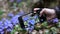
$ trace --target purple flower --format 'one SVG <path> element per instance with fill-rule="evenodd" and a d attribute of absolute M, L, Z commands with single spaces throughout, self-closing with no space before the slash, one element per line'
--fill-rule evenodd
<path fill-rule="evenodd" d="M 3 34 L 4 34 L 4 31 L 3 31 L 1 32 L 0 33 Z"/>
<path fill-rule="evenodd" d="M 16 0 L 17 3 L 19 3 L 23 0 Z"/>
<path fill-rule="evenodd" d="M 30 20 L 29 24 L 35 25 L 33 24 L 35 24 L 35 20 L 33 19 L 34 20 Z"/>
<path fill-rule="evenodd" d="M 56 19 L 53 19 L 53 23 L 58 23 L 58 18 L 54 18 Z"/>
<path fill-rule="evenodd" d="M 22 9 L 18 14 L 18 15 L 22 15 L 21 16 L 25 14 L 25 13 Z"/>
<path fill-rule="evenodd" d="M 11 18 L 15 15 L 12 13 L 8 13 L 8 17 L 12 17 Z"/>
<path fill-rule="evenodd" d="M 18 24 L 19 23 L 18 20 L 19 15 L 15 15 L 11 20 L 11 21 L 13 24 L 14 25 Z"/>
<path fill-rule="evenodd" d="M 51 20 L 48 20 L 49 23 L 58 23 L 58 18 L 55 18 Z"/>
<path fill-rule="evenodd" d="M 10 2 L 14 2 L 14 0 L 9 0 Z"/>
<path fill-rule="evenodd" d="M 0 32 L 4 31 L 2 30 L 4 29 L 0 29 Z"/>

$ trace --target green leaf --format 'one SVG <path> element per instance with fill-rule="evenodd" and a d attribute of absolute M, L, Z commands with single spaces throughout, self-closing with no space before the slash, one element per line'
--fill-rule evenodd
<path fill-rule="evenodd" d="M 0 11 L 0 15 L 2 15 L 4 13 L 1 9 Z"/>

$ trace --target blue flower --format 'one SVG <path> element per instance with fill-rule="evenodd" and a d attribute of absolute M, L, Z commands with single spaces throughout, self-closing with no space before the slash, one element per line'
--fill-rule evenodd
<path fill-rule="evenodd" d="M 14 16 L 11 20 L 11 21 L 13 24 L 14 25 L 18 24 L 19 23 L 18 19 L 19 15 Z"/>
<path fill-rule="evenodd" d="M 8 12 L 8 17 L 11 17 L 11 19 L 14 15 L 15 14 L 9 13 Z"/>
<path fill-rule="evenodd" d="M 1 31 L 0 34 L 4 34 L 4 31 Z"/>
<path fill-rule="evenodd" d="M 14 2 L 14 0 L 9 0 L 10 2 Z"/>
<path fill-rule="evenodd" d="M 12 28 L 13 30 L 13 26 L 10 20 L 3 18 L 2 21 L 1 25 L 2 24 L 0 27 L 3 29 L 8 29 L 8 27 L 10 32 Z"/>
<path fill-rule="evenodd" d="M 23 0 L 16 0 L 17 3 L 19 3 Z"/>
<path fill-rule="evenodd" d="M 21 11 L 17 14 L 20 15 L 21 15 L 21 16 L 25 14 L 24 11 Z"/>
<path fill-rule="evenodd" d="M 35 25 L 33 24 L 35 24 L 35 20 L 33 19 L 34 20 L 30 20 L 29 24 Z"/>
<path fill-rule="evenodd" d="M 53 19 L 53 23 L 58 23 L 58 18 L 54 18 L 56 19 Z"/>

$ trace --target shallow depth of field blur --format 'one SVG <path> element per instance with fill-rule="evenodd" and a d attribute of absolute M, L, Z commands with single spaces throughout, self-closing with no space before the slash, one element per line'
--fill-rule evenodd
<path fill-rule="evenodd" d="M 28 34 L 29 32 L 30 34 L 60 34 L 60 22 L 56 24 L 56 26 L 48 25 L 48 23 L 46 21 L 43 23 L 42 24 L 37 23 L 34 25 L 34 29 L 32 31 L 27 31 L 22 29 L 20 26 L 19 22 L 18 22 L 18 17 L 28 13 L 32 11 L 32 7 L 33 7 L 33 5 L 35 5 L 35 3 L 39 2 L 39 1 L 42 2 L 44 4 L 44 7 L 53 8 L 53 7 L 56 7 L 59 4 L 59 0 L 45 0 L 45 2 L 43 2 L 44 0 L 0 0 L 0 34 Z M 52 26 L 51 28 L 50 26 Z M 57 26 L 57 27 L 56 27 Z M 32 27 L 31 27 L 32 28 Z"/>

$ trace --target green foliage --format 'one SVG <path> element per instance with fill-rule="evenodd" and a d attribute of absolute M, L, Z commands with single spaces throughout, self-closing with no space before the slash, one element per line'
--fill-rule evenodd
<path fill-rule="evenodd" d="M 18 4 L 18 7 L 22 7 L 23 3 L 24 2 L 22 2 Z"/>
<path fill-rule="evenodd" d="M 42 27 L 47 28 L 48 24 L 46 21 L 43 23 L 42 22 Z"/>
<path fill-rule="evenodd" d="M 30 7 L 31 4 L 32 6 L 31 2 L 32 4 L 31 0 L 29 0 L 25 3 L 27 3 L 27 7 Z"/>
<path fill-rule="evenodd" d="M 58 24 L 58 27 L 60 27 L 60 21 Z"/>
<path fill-rule="evenodd" d="M 1 10 L 0 11 L 0 20 L 3 18 L 1 17 L 4 12 Z"/>
<path fill-rule="evenodd" d="M 51 30 L 53 33 L 53 34 L 57 34 L 57 28 L 56 27 L 52 27 Z"/>
<path fill-rule="evenodd" d="M 0 11 L 0 15 L 2 15 L 4 13 L 1 9 Z"/>
<path fill-rule="evenodd" d="M 44 34 L 50 34 L 50 30 L 48 29 L 44 29 Z"/>
<path fill-rule="evenodd" d="M 11 34 L 15 34 L 13 33 L 18 32 L 22 31 L 22 29 L 19 24 L 17 26 L 16 24 L 14 28 L 11 32 Z"/>

